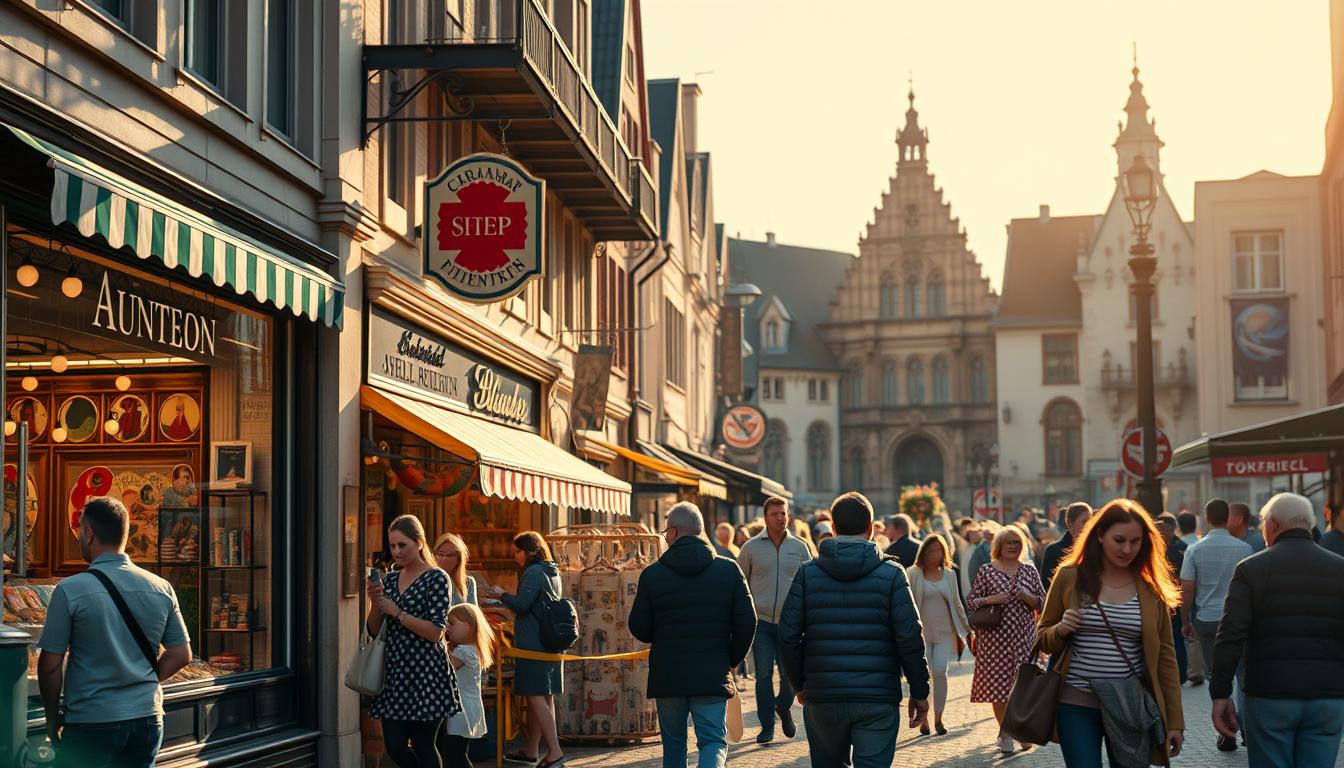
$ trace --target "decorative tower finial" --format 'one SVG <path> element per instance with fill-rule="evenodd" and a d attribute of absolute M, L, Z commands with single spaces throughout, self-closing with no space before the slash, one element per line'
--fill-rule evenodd
<path fill-rule="evenodd" d="M 900 151 L 898 167 L 913 164 L 918 164 L 922 165 L 926 163 L 926 149 L 928 141 L 927 131 L 920 128 L 918 122 L 918 113 L 914 105 L 915 94 L 913 88 L 913 77 L 911 72 L 909 79 L 909 89 L 907 94 L 909 105 L 905 114 L 907 122 L 898 135 L 897 142 Z"/>

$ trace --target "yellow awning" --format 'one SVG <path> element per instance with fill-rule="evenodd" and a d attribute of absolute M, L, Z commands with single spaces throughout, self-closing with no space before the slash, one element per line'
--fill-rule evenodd
<path fill-rule="evenodd" d="M 727 496 L 726 486 L 722 480 L 699 471 L 684 464 L 674 463 L 626 447 L 589 437 L 591 442 L 614 452 L 632 462 L 649 470 L 669 478 L 672 482 L 695 489 L 699 495 L 726 500 Z"/>
<path fill-rule="evenodd" d="M 479 462 L 481 491 L 488 496 L 629 515 L 631 486 L 570 454 L 534 433 L 516 429 L 365 385 L 361 390 L 361 404 L 401 427 L 454 454 Z"/>

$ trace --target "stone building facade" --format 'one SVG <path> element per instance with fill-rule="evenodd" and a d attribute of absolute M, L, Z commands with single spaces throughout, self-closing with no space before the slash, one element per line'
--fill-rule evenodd
<path fill-rule="evenodd" d="M 989 464 L 989 453 L 996 440 L 994 340 L 989 325 L 997 298 L 967 242 L 965 233 L 929 169 L 927 157 L 928 132 L 920 127 L 912 91 L 905 125 L 898 136 L 898 168 L 859 243 L 859 258 L 849 267 L 821 331 L 843 371 L 840 396 L 841 486 L 863 490 L 884 514 L 894 513 L 901 487 L 916 483 L 937 482 L 951 510 L 969 510 L 972 492 L 965 467 Z"/>

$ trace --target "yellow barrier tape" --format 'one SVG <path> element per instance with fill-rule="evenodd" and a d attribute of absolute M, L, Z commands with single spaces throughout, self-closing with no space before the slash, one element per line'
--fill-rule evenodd
<path fill-rule="evenodd" d="M 640 660 L 648 658 L 649 650 L 645 649 L 640 651 L 619 653 L 595 656 L 582 656 L 566 654 L 556 654 L 508 647 L 504 647 L 502 651 L 502 655 L 509 657 L 533 660 L 548 661 L 586 661 L 609 660 Z"/>

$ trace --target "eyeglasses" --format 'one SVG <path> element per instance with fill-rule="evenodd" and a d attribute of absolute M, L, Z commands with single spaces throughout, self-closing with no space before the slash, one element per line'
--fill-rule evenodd
<path fill-rule="evenodd" d="M 435 553 L 435 556 L 443 558 L 452 557 L 460 557 L 461 553 L 457 551 L 450 551 L 444 552 L 440 551 Z"/>

